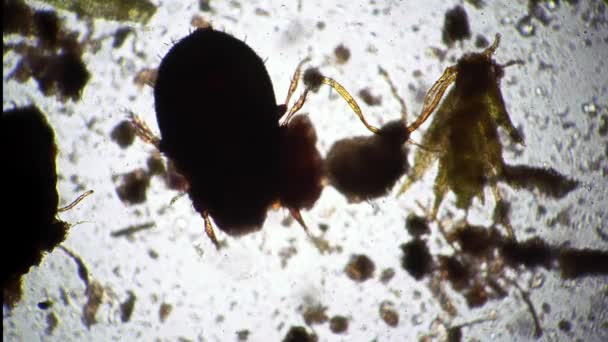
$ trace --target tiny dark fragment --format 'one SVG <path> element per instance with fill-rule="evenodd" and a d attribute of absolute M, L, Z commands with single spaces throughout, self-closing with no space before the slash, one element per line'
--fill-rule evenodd
<path fill-rule="evenodd" d="M 433 260 L 425 241 L 419 239 L 415 239 L 405 244 L 401 245 L 403 256 L 401 260 L 401 264 L 404 270 L 405 270 L 413 277 L 417 280 L 419 280 L 430 273 L 432 269 Z"/>
<path fill-rule="evenodd" d="M 342 44 L 339 44 L 334 50 L 335 57 L 338 64 L 345 64 L 349 60 L 351 55 L 350 51 L 347 47 Z"/>
<path fill-rule="evenodd" d="M 444 26 L 442 32 L 442 39 L 445 44 L 450 47 L 457 41 L 471 38 L 471 33 L 469 25 L 468 18 L 467 14 L 465 10 L 462 6 L 459 5 L 451 9 L 446 12 L 444 20 Z"/>
<path fill-rule="evenodd" d="M 127 299 L 122 303 L 120 305 L 120 311 L 121 321 L 124 323 L 129 322 L 131 318 L 136 300 L 136 298 L 135 294 L 131 291 L 127 291 L 127 295 L 128 295 Z"/>
<path fill-rule="evenodd" d="M 349 321 L 346 317 L 338 315 L 331 317 L 329 321 L 330 330 L 334 333 L 336 334 L 340 334 L 346 332 L 348 329 Z"/>
<path fill-rule="evenodd" d="M 321 73 L 318 68 L 309 68 L 305 70 L 303 77 L 303 81 L 305 85 L 311 89 L 311 90 L 317 92 L 320 87 L 323 83 L 323 77 L 324 77 Z"/>
<path fill-rule="evenodd" d="M 152 228 L 155 226 L 155 222 L 148 222 L 146 223 L 129 226 L 125 228 L 121 229 L 111 232 L 111 236 L 114 237 L 121 237 L 125 236 L 129 237 L 134 235 L 135 233 Z"/>
<path fill-rule="evenodd" d="M 157 153 L 153 153 L 153 154 L 149 156 L 146 162 L 148 170 L 149 175 L 166 175 L 167 172 L 161 155 Z"/>
<path fill-rule="evenodd" d="M 427 217 L 419 216 L 414 214 L 410 214 L 406 220 L 406 227 L 409 233 L 414 237 L 419 237 L 430 233 L 430 229 L 428 223 Z"/>
<path fill-rule="evenodd" d="M 42 301 L 37 304 L 38 308 L 42 310 L 46 310 L 50 308 L 53 304 L 54 303 L 50 300 L 44 300 L 46 301 Z"/>
<path fill-rule="evenodd" d="M 246 329 L 244 329 L 236 332 L 238 340 L 241 341 L 247 341 L 250 333 L 250 331 Z"/>
<path fill-rule="evenodd" d="M 5 50 L 12 50 L 22 56 L 14 70 L 9 73 L 7 79 L 13 79 L 22 83 L 33 77 L 36 81 L 40 90 L 47 96 L 57 95 L 62 102 L 68 99 L 79 100 L 82 91 L 88 82 L 90 75 L 82 59 L 83 47 L 84 43 L 77 42 L 79 32 L 65 30 L 55 11 L 49 10 L 40 10 L 34 11 L 21 1 L 5 1 L 3 5 L 5 11 L 4 19 L 9 19 L 3 24 L 4 32 L 21 34 L 23 36 L 33 36 L 37 37 L 36 45 L 32 45 L 26 40 L 16 44 L 5 44 Z M 8 18 L 5 13 L 11 13 Z"/>
<path fill-rule="evenodd" d="M 379 314 L 382 319 L 388 326 L 392 327 L 396 327 L 399 322 L 399 315 L 395 308 L 393 303 L 389 301 L 383 301 L 380 305 L 379 310 Z"/>
<path fill-rule="evenodd" d="M 57 149 L 53 130 L 40 110 L 33 105 L 3 112 L 0 127 L 0 152 L 3 157 L 3 166 L 4 178 L 3 193 L 9 200 L 4 204 L 5 222 L 17 223 L 20 229 L 6 229 L 4 237 L 5 246 L 12 246 L 16 248 L 3 248 L 3 260 L 7 261 L 2 269 L 3 303 L 12 307 L 21 299 L 21 277 L 28 272 L 31 266 L 39 265 L 45 252 L 50 252 L 65 239 L 69 225 L 57 219 L 58 198 L 56 164 Z"/>
<path fill-rule="evenodd" d="M 375 270 L 375 266 L 373 262 L 370 258 L 365 255 L 353 255 L 344 270 L 349 278 L 355 281 L 362 282 L 372 277 Z"/>
<path fill-rule="evenodd" d="M 320 304 L 313 305 L 306 305 L 302 315 L 306 324 L 306 325 L 310 326 L 314 324 L 321 324 L 325 323 L 328 319 L 326 312 L 327 311 L 327 307 Z"/>
<path fill-rule="evenodd" d="M 120 185 L 115 189 L 121 201 L 131 205 L 146 202 L 146 193 L 150 180 L 150 176 L 142 169 L 138 169 L 122 176 L 122 180 Z"/>
<path fill-rule="evenodd" d="M 117 29 L 115 33 L 114 32 L 114 37 L 112 45 L 113 48 L 120 48 L 124 43 L 129 34 L 133 32 L 133 29 L 130 27 L 122 27 L 118 29 Z"/>
<path fill-rule="evenodd" d="M 112 129 L 110 136 L 113 141 L 117 143 L 120 147 L 124 149 L 131 145 L 134 141 L 135 137 L 135 133 L 132 126 L 129 121 L 123 120 L 117 125 Z"/>
<path fill-rule="evenodd" d="M 388 284 L 395 274 L 395 270 L 392 268 L 387 268 L 382 271 L 380 275 L 380 281 L 384 284 Z"/>
<path fill-rule="evenodd" d="M 367 105 L 372 106 L 378 106 L 382 104 L 382 98 L 380 95 L 376 96 L 374 96 L 369 88 L 365 88 L 360 90 L 358 94 L 359 96 Z"/>
<path fill-rule="evenodd" d="M 165 322 L 172 311 L 173 307 L 173 305 L 168 303 L 162 303 L 159 308 L 159 318 L 162 324 L 163 323 Z"/>
<path fill-rule="evenodd" d="M 558 327 L 561 331 L 566 332 L 570 332 L 572 328 L 572 326 L 570 322 L 562 319 L 558 323 Z"/>
<path fill-rule="evenodd" d="M 438 259 L 439 270 L 445 274 L 447 279 L 456 291 L 460 291 L 464 289 L 470 285 L 470 280 L 473 276 L 467 267 L 465 263 L 456 256 L 440 256 Z"/>

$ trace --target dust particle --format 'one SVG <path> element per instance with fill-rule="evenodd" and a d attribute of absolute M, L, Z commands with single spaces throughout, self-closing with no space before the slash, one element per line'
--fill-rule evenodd
<path fill-rule="evenodd" d="M 372 277 L 375 269 L 375 265 L 371 259 L 365 255 L 353 255 L 344 270 L 349 278 L 355 281 L 362 282 Z"/>
<path fill-rule="evenodd" d="M 348 328 L 348 320 L 345 316 L 336 315 L 331 318 L 329 322 L 330 329 L 333 333 L 338 334 L 340 334 L 346 332 Z"/>
<path fill-rule="evenodd" d="M 367 105 L 372 106 L 376 106 L 381 105 L 382 101 L 382 97 L 380 95 L 376 96 L 374 96 L 369 88 L 365 88 L 360 90 L 358 94 L 359 96 Z"/>
<path fill-rule="evenodd" d="M 345 64 L 349 60 L 351 55 L 350 51 L 347 47 L 342 44 L 339 44 L 334 50 L 335 57 L 338 64 Z"/>

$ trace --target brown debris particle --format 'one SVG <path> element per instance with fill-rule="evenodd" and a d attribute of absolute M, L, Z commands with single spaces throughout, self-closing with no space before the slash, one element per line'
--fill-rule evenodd
<path fill-rule="evenodd" d="M 97 323 L 95 316 L 99 308 L 102 303 L 104 294 L 104 287 L 97 281 L 95 280 L 90 283 L 86 290 L 87 302 L 83 307 L 82 320 L 88 329 L 93 325 Z"/>
<path fill-rule="evenodd" d="M 173 307 L 173 305 L 166 303 L 162 303 L 159 308 L 159 318 L 162 324 L 163 323 L 164 323 L 172 311 Z"/>
<path fill-rule="evenodd" d="M 365 88 L 360 90 L 358 94 L 359 96 L 367 105 L 372 106 L 378 106 L 382 104 L 382 96 L 378 95 L 379 96 L 374 96 L 369 88 Z"/>
<path fill-rule="evenodd" d="M 375 266 L 373 262 L 370 258 L 365 255 L 352 255 L 350 260 L 346 266 L 344 270 L 348 277 L 353 280 L 358 282 L 362 282 L 373 277 Z"/>
<path fill-rule="evenodd" d="M 389 301 L 383 301 L 380 305 L 379 312 L 382 319 L 385 323 L 391 327 L 396 327 L 399 322 L 399 315 L 396 310 L 393 303 Z"/>
<path fill-rule="evenodd" d="M 345 64 L 349 60 L 351 55 L 350 51 L 347 47 L 342 44 L 339 44 L 334 50 L 335 57 L 338 64 Z"/>
<path fill-rule="evenodd" d="M 123 120 L 117 125 L 112 129 L 110 136 L 113 141 L 117 143 L 120 147 L 124 149 L 131 145 L 134 141 L 135 137 L 135 133 L 132 126 L 129 121 Z"/>
<path fill-rule="evenodd" d="M 346 332 L 348 329 L 349 320 L 345 317 L 340 315 L 336 315 L 331 318 L 329 322 L 330 328 L 331 331 L 336 334 L 340 334 Z"/>
<path fill-rule="evenodd" d="M 146 192 L 149 185 L 150 179 L 149 175 L 142 169 L 138 169 L 122 176 L 122 182 L 116 189 L 117 194 L 122 201 L 128 204 L 138 204 L 146 201 Z"/>

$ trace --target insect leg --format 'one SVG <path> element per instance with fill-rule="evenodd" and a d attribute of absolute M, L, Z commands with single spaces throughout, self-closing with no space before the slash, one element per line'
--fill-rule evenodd
<path fill-rule="evenodd" d="M 391 92 L 394 98 L 399 102 L 401 110 L 401 114 L 404 125 L 405 124 L 407 123 L 407 108 L 405 102 L 401 96 L 399 96 L 398 92 L 396 87 L 390 78 L 388 72 L 381 67 L 379 65 L 379 72 L 384 78 L 389 85 L 391 89 Z"/>
<path fill-rule="evenodd" d="M 408 132 L 411 133 L 414 131 L 426 121 L 430 115 L 436 108 L 449 85 L 455 81 L 457 76 L 457 66 L 447 67 L 442 75 L 429 90 L 426 95 L 424 101 L 423 108 L 420 115 L 418 117 L 415 122 L 408 126 Z"/>
<path fill-rule="evenodd" d="M 290 100 L 298 85 L 301 74 L 301 67 L 306 63 L 310 61 L 310 57 L 306 57 L 299 63 L 292 77 L 289 89 L 284 104 L 288 105 Z"/>
<path fill-rule="evenodd" d="M 136 135 L 145 142 L 154 145 L 158 150 L 160 146 L 160 138 L 154 134 L 144 121 L 139 118 L 138 116 L 131 112 L 129 115 L 130 123 L 134 130 Z"/>
<path fill-rule="evenodd" d="M 204 210 L 202 214 L 205 224 L 205 231 L 207 235 L 211 240 L 215 247 L 219 250 L 220 246 L 215 234 L 212 223 L 211 222 L 208 211 Z"/>

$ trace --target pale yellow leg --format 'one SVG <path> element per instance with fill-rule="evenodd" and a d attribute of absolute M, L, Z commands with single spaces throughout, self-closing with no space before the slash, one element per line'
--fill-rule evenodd
<path fill-rule="evenodd" d="M 203 216 L 205 224 L 205 231 L 207 235 L 211 240 L 215 247 L 219 250 L 220 246 L 215 234 L 209 215 L 207 211 L 203 211 Z"/>

